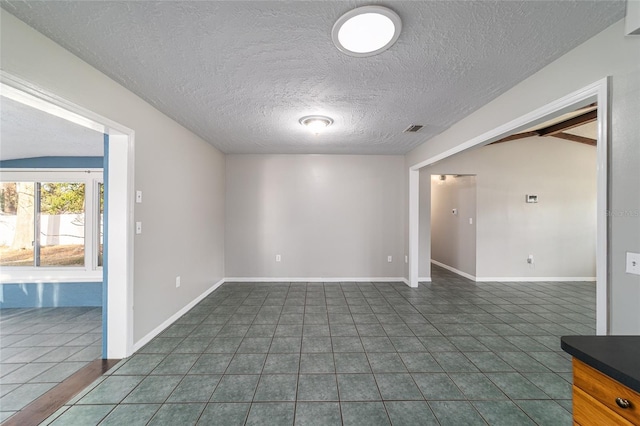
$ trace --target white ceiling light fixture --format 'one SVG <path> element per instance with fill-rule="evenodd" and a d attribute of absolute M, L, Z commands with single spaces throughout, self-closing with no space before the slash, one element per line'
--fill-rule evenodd
<path fill-rule="evenodd" d="M 402 26 L 400 17 L 392 10 L 382 6 L 372 5 L 356 8 L 346 13 L 337 20 L 332 29 L 332 40 L 339 50 L 348 55 L 358 57 L 364 57 L 376 55 L 390 48 L 397 40 L 400 34 Z"/>
<path fill-rule="evenodd" d="M 308 116 L 305 116 L 299 119 L 299 123 L 309 129 L 313 133 L 317 135 L 322 131 L 331 125 L 334 121 L 330 117 L 318 115 L 312 115 Z"/>

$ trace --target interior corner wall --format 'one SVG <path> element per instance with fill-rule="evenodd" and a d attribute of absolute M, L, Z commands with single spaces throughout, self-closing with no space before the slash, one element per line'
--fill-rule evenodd
<path fill-rule="evenodd" d="M 276 278 L 317 279 L 400 278 L 404 273 L 403 169 L 405 159 L 401 156 L 313 155 L 228 155 L 226 159 L 226 269 L 228 278 Z M 277 254 L 281 255 L 281 262 L 274 261 Z M 387 262 L 387 256 L 392 256 L 392 263 Z"/>
<path fill-rule="evenodd" d="M 624 36 L 624 21 L 621 20 L 585 42 L 458 122 L 442 133 L 421 145 L 406 155 L 405 170 L 407 174 L 409 168 L 546 105 L 573 92 L 610 76 L 612 86 L 611 101 L 611 136 L 609 172 L 610 176 L 609 205 L 611 212 L 609 219 L 609 281 L 610 333 L 615 334 L 640 334 L 640 312 L 637 308 L 640 303 L 640 276 L 624 273 L 626 252 L 640 252 L 640 193 L 637 189 L 639 180 L 640 146 L 637 139 L 640 132 L 640 122 L 637 118 L 640 104 L 640 36 Z"/>
<path fill-rule="evenodd" d="M 476 176 L 453 176 L 449 175 L 445 180 L 431 178 L 431 259 L 468 275 L 475 277 L 476 273 Z"/>
<path fill-rule="evenodd" d="M 143 222 L 143 234 L 134 236 L 134 278 L 133 289 L 134 321 L 133 340 L 137 342 L 224 277 L 224 154 L 165 115 L 137 96 L 5 11 L 1 9 L 1 62 L 3 70 L 38 87 L 130 128 L 135 131 L 135 187 L 144 192 L 144 203 L 135 205 L 135 220 Z M 175 280 L 179 274 L 182 279 L 182 287 L 176 289 Z"/>
<path fill-rule="evenodd" d="M 596 147 L 551 137 L 532 137 L 514 141 L 486 146 L 457 154 L 424 169 L 432 174 L 475 174 L 477 184 L 477 263 L 475 275 L 479 279 L 506 278 L 595 278 L 596 226 Z M 525 203 L 526 194 L 538 195 L 538 203 Z M 534 255 L 534 265 L 527 264 L 527 256 Z"/>

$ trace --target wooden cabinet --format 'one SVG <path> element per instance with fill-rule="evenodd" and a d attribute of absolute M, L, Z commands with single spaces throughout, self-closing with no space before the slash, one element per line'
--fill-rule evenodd
<path fill-rule="evenodd" d="M 581 426 L 628 425 L 640 425 L 640 394 L 630 389 L 622 384 L 573 357 L 573 415 L 574 423 Z"/>

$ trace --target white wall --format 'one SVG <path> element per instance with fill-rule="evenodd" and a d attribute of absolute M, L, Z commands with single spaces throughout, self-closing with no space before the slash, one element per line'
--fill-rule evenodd
<path fill-rule="evenodd" d="M 415 149 L 406 155 L 406 169 L 408 174 L 408 168 L 528 113 L 566 95 L 608 76 L 612 76 L 612 138 L 610 172 L 610 207 L 615 210 L 636 212 L 640 210 L 640 200 L 638 166 L 640 162 L 640 144 L 637 139 L 640 132 L 640 122 L 637 118 L 640 105 L 640 37 L 624 37 L 624 21 L 620 21 L 563 56 L 457 123 L 444 132 Z M 640 277 L 624 273 L 624 252 L 629 251 L 640 252 L 640 217 L 612 217 L 610 221 L 610 271 L 611 331 L 615 334 L 631 333 L 640 334 Z"/>
<path fill-rule="evenodd" d="M 518 278 L 536 277 L 563 278 L 595 278 L 596 210 L 596 147 L 550 137 L 533 137 L 484 147 L 458 154 L 421 170 L 421 174 L 465 173 L 477 175 L 477 270 L 475 275 L 480 279 L 513 277 Z M 539 203 L 525 204 L 525 194 L 538 195 Z M 432 228 L 432 258 L 437 259 L 433 244 L 437 230 Z M 421 197 L 429 198 L 429 187 L 421 188 Z M 528 254 L 534 254 L 534 266 L 526 262 Z M 439 188 L 437 184 L 430 188 Z"/>
<path fill-rule="evenodd" d="M 1 14 L 1 65 L 3 70 L 32 84 L 130 128 L 135 131 L 135 186 L 144 192 L 144 202 L 135 206 L 135 221 L 143 221 L 143 234 L 135 236 L 134 249 L 134 342 L 139 340 L 218 281 L 224 276 L 224 155 L 195 135 L 164 115 L 140 98 L 3 10 Z M 175 289 L 175 275 L 182 275 L 182 288 Z"/>
<path fill-rule="evenodd" d="M 640 71 L 616 74 L 613 86 L 612 123 L 613 129 L 612 133 L 610 181 L 610 243 L 609 247 L 610 255 L 611 308 L 612 330 L 615 334 L 640 334 L 640 276 L 625 273 L 626 252 L 640 253 L 640 78 Z M 636 63 L 640 68 L 640 36 L 634 36 L 636 41 Z"/>
<path fill-rule="evenodd" d="M 303 278 L 367 278 L 402 277 L 404 261 L 403 242 L 404 158 L 400 156 L 287 155 L 227 155 L 226 174 L 226 271 L 228 277 Z M 275 263 L 275 254 L 282 255 L 282 262 Z M 393 256 L 393 263 L 386 262 L 389 255 Z"/>
<path fill-rule="evenodd" d="M 445 180 L 440 180 L 438 176 L 432 176 L 431 183 L 431 259 L 474 277 L 476 273 L 476 176 L 456 176 L 445 176 Z M 457 214 L 452 213 L 454 208 Z"/>

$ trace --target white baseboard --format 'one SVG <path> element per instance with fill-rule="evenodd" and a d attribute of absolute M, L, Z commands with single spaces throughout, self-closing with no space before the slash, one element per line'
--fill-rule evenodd
<path fill-rule="evenodd" d="M 580 281 L 595 282 L 597 277 L 477 277 L 476 281 L 479 282 L 571 282 Z"/>
<path fill-rule="evenodd" d="M 310 282 L 314 283 L 329 282 L 404 282 L 407 280 L 402 277 L 230 277 L 225 278 L 225 282 L 280 282 L 284 283 L 289 282 Z"/>
<path fill-rule="evenodd" d="M 224 283 L 226 279 L 221 279 L 195 299 L 181 309 L 134 344 L 133 351 L 135 353 L 178 319 Z"/>
<path fill-rule="evenodd" d="M 432 263 L 443 268 L 455 273 L 461 276 L 474 281 L 477 281 L 476 277 L 445 264 L 432 259 L 431 262 Z"/>

